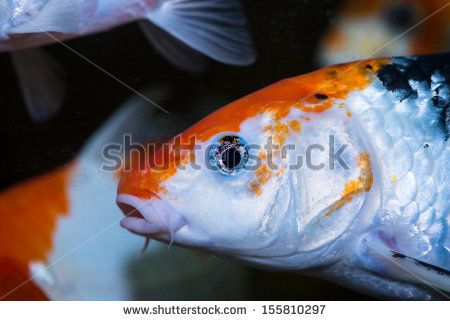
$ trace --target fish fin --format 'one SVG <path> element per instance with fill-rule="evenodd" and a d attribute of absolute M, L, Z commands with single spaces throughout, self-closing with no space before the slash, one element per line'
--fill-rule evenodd
<path fill-rule="evenodd" d="M 57 112 L 61 106 L 66 92 L 66 88 L 64 80 L 64 69 L 53 58 L 42 49 L 38 48 L 16 51 L 12 53 L 12 57 L 21 90 L 29 113 L 34 121 L 39 122 L 47 120 Z"/>
<path fill-rule="evenodd" d="M 362 267 L 378 274 L 384 275 L 390 278 L 405 282 L 417 284 L 423 287 L 428 287 L 438 292 L 442 293 L 442 291 L 450 293 L 450 271 L 438 266 L 422 261 L 399 252 L 391 246 L 386 237 L 381 232 L 376 232 L 365 235 L 360 241 L 357 247 L 357 258 Z"/>
<path fill-rule="evenodd" d="M 139 24 L 144 34 L 160 54 L 164 56 L 171 64 L 183 70 L 193 73 L 199 73 L 204 70 L 207 62 L 205 57 L 179 40 L 164 31 L 157 26 L 147 21 L 141 21 Z"/>
<path fill-rule="evenodd" d="M 81 15 L 81 9 L 78 1 L 68 0 L 50 0 L 42 9 L 41 11 L 26 22 L 8 31 L 8 34 L 36 33 L 49 32 L 76 33 L 79 29 L 79 23 Z"/>
<path fill-rule="evenodd" d="M 152 22 L 173 36 L 194 49 L 211 58 L 220 62 L 233 65 L 242 66 L 250 65 L 255 61 L 256 57 L 251 36 L 247 28 L 247 22 L 241 4 L 236 0 L 214 0 L 210 1 L 198 0 L 171 0 L 162 2 L 156 7 L 147 13 L 147 18 Z"/>
<path fill-rule="evenodd" d="M 31 300 L 35 301 L 42 300 L 50 300 L 44 293 L 33 281 L 30 277 L 27 266 L 9 257 L 0 257 L 0 300 L 17 301 Z"/>

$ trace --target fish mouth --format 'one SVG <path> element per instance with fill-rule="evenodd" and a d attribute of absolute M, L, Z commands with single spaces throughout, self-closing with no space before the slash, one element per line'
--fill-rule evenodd
<path fill-rule="evenodd" d="M 125 216 L 120 223 L 122 227 L 133 233 L 165 242 L 173 243 L 177 231 L 186 225 L 186 220 L 171 206 L 163 200 L 154 198 L 146 200 L 127 194 L 118 194 L 116 201 Z"/>

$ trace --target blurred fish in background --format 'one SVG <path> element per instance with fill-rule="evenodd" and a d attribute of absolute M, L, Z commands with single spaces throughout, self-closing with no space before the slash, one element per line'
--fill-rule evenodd
<path fill-rule="evenodd" d="M 335 23 L 331 25 L 320 46 L 318 55 L 319 63 L 324 66 L 356 60 L 377 57 L 403 56 L 442 52 L 450 50 L 450 4 L 445 0 L 347 0 L 338 14 Z"/>
<path fill-rule="evenodd" d="M 238 0 L 135 0 L 131 1 L 121 0 L 8 0 L 0 2 L 0 51 L 11 51 L 19 82 L 30 115 L 36 121 L 43 121 L 49 118 L 61 107 L 66 90 L 63 68 L 39 46 L 110 29 L 119 25 L 139 20 L 144 34 L 160 53 L 176 66 L 191 72 L 199 72 L 204 68 L 206 61 L 203 55 L 223 63 L 238 66 L 245 66 L 253 63 L 256 56 L 244 13 Z"/>
<path fill-rule="evenodd" d="M 72 163 L 53 171 L 8 188 L 0 193 L 0 216 L 2 220 L 0 227 L 0 298 L 8 300 L 122 300 L 139 298 L 168 299 L 213 298 L 222 299 L 243 297 L 247 287 L 245 269 L 216 258 L 203 256 L 188 250 L 167 250 L 167 245 L 151 244 L 147 254 L 141 257 L 141 250 L 144 242 L 142 238 L 128 233 L 118 226 L 122 215 L 115 202 L 115 192 L 120 174 L 116 172 L 101 170 L 104 163 L 102 152 L 104 147 L 111 143 L 121 144 L 125 133 L 131 134 L 134 142 L 154 142 L 171 136 L 215 107 L 210 103 L 196 101 L 197 112 L 190 115 L 180 115 L 175 112 L 168 115 L 149 105 L 139 97 L 134 97 L 127 102 L 92 136 Z M 162 103 L 175 92 L 163 86 L 143 91 Z M 209 96 L 210 101 L 224 102 L 219 98 Z M 224 286 L 231 282 L 235 286 L 231 288 Z"/>

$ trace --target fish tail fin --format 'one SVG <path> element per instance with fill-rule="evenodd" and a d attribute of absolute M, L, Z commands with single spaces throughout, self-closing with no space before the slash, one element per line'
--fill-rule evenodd
<path fill-rule="evenodd" d="M 153 23 L 167 32 L 173 37 L 199 52 L 217 61 L 231 65 L 244 66 L 252 64 L 256 58 L 251 35 L 247 28 L 247 22 L 241 5 L 238 0 L 214 0 L 210 1 L 198 0 L 171 0 L 163 2 L 149 11 L 146 16 Z M 171 54 L 172 50 L 167 50 L 168 59 L 173 62 L 178 57 Z M 153 44 L 158 39 L 147 35 Z M 161 48 L 162 44 L 158 42 L 157 47 Z"/>
<path fill-rule="evenodd" d="M 207 64 L 207 58 L 199 52 L 193 49 L 168 33 L 159 27 L 148 21 L 144 20 L 139 22 L 141 29 L 146 37 L 157 51 L 169 61 L 174 66 L 185 71 L 196 74 L 203 72 Z"/>

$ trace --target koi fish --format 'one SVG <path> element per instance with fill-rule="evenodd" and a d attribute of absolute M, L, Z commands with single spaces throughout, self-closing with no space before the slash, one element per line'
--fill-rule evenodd
<path fill-rule="evenodd" d="M 117 202 L 126 216 L 121 223 L 124 228 L 136 234 L 165 242 L 212 252 L 264 268 L 300 272 L 321 277 L 367 294 L 398 299 L 432 299 L 448 297 L 450 289 L 450 179 L 450 54 L 359 61 L 327 67 L 308 74 L 286 79 L 225 106 L 178 135 L 149 159 L 146 167 L 123 174 L 118 189 Z"/>
<path fill-rule="evenodd" d="M 450 7 L 446 0 L 374 0 L 366 1 L 348 0 L 338 15 L 337 19 L 323 39 L 319 51 L 319 60 L 322 65 L 327 65 L 368 58 L 400 56 L 437 53 L 450 50 Z"/>
<path fill-rule="evenodd" d="M 72 162 L 62 167 L 0 191 L 0 300 L 116 300 L 176 298 L 183 299 L 190 297 L 205 298 L 197 290 L 188 291 L 179 284 L 173 284 L 172 275 L 189 282 L 203 284 L 208 293 L 228 281 L 227 274 L 240 275 L 243 280 L 246 272 L 243 268 L 215 259 L 206 260 L 195 252 L 182 249 L 167 255 L 163 245 L 152 244 L 147 253 L 142 253 L 142 239 L 123 230 L 118 223 L 123 216 L 115 203 L 116 189 L 122 169 L 116 170 L 102 166 L 111 166 L 111 160 L 104 151 L 106 146 L 123 144 L 123 135 L 128 132 L 138 142 L 157 142 L 165 137 L 170 137 L 201 117 L 195 113 L 203 114 L 212 107 L 203 100 L 193 102 L 185 101 L 185 106 L 195 105 L 195 112 L 188 116 L 173 111 L 169 115 L 149 106 L 139 97 L 135 96 L 118 109 L 93 135 Z M 165 105 L 177 89 L 166 86 L 154 86 L 143 91 Z M 235 281 L 237 296 L 245 292 L 244 282 Z M 154 271 L 154 277 L 141 278 L 141 270 Z M 226 293 L 216 290 L 215 297 L 223 299 Z M 185 269 L 178 268 L 180 260 L 191 268 Z M 219 280 L 213 277 L 218 270 L 224 272 Z M 163 274 L 157 269 L 170 264 Z M 220 99 L 217 94 L 208 98 L 215 100 Z M 197 272 L 196 265 L 201 265 L 201 272 Z M 171 126 L 162 126 L 169 121 Z M 129 160 L 134 154 L 131 150 Z"/>
<path fill-rule="evenodd" d="M 64 0 L 8 0 L 0 2 L 0 51 L 14 51 L 13 60 L 27 107 L 32 117 L 37 121 L 48 119 L 61 105 L 65 91 L 62 68 L 42 49 L 28 49 L 52 43 L 107 30 L 119 25 L 139 20 L 145 35 L 158 51 L 176 66 L 194 72 L 200 71 L 205 63 L 200 53 L 222 63 L 240 66 L 248 65 L 254 62 L 255 58 L 251 37 L 247 29 L 247 23 L 241 6 L 238 0 Z"/>
<path fill-rule="evenodd" d="M 2 220 L 0 227 L 0 298 L 8 300 L 45 300 L 52 299 L 63 300 L 110 299 L 129 298 L 131 292 L 126 275 L 126 264 L 138 256 L 140 240 L 124 235 L 115 222 L 120 216 L 120 212 L 108 204 L 114 201 L 115 193 L 107 190 L 117 184 L 118 177 L 110 173 L 101 170 L 101 155 L 99 151 L 106 142 L 114 142 L 114 129 L 124 125 L 123 121 L 127 121 L 127 105 L 111 118 L 89 141 L 75 160 L 60 168 L 11 187 L 0 193 L 0 216 Z M 151 112 L 141 106 L 139 110 L 143 116 Z"/>

